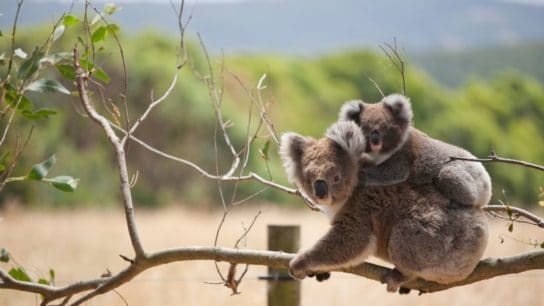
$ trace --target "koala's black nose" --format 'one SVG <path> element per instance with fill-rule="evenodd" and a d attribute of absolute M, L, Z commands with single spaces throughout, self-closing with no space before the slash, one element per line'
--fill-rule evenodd
<path fill-rule="evenodd" d="M 380 144 L 381 140 L 381 137 L 379 132 L 375 130 L 371 132 L 369 136 L 369 140 L 371 144 L 376 145 Z"/>
<path fill-rule="evenodd" d="M 328 193 L 328 189 L 327 184 L 324 180 L 317 180 L 316 182 L 315 180 L 314 186 L 315 194 L 317 198 L 322 199 L 326 197 Z"/>

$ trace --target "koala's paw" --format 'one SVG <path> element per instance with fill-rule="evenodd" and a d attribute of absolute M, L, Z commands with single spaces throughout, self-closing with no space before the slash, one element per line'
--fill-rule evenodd
<path fill-rule="evenodd" d="M 310 274 L 307 268 L 307 264 L 300 254 L 294 258 L 290 261 L 289 266 L 289 274 L 295 279 L 301 280 L 305 278 L 306 276 Z"/>
<path fill-rule="evenodd" d="M 387 273 L 381 278 L 381 282 L 385 284 L 386 284 L 386 288 L 388 292 L 394 293 L 398 291 L 399 291 L 400 294 L 399 288 L 400 289 L 402 284 L 406 281 L 406 277 L 399 271 L 397 269 L 393 269 L 393 270 Z"/>

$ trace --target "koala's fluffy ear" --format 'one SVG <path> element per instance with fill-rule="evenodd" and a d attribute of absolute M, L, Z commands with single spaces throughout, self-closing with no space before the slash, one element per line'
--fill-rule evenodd
<path fill-rule="evenodd" d="M 363 110 L 364 104 L 363 106 L 363 102 L 360 100 L 350 100 L 352 101 L 345 102 L 342 106 L 339 112 L 339 121 L 352 121 L 359 125 L 360 125 L 360 116 Z"/>
<path fill-rule="evenodd" d="M 357 124 L 352 121 L 339 121 L 327 129 L 325 136 L 338 144 L 356 160 L 358 160 L 366 148 L 366 141 L 364 136 L 360 128 Z"/>
<path fill-rule="evenodd" d="M 302 175 L 301 170 L 301 160 L 305 149 L 310 142 L 311 138 L 302 136 L 296 133 L 288 132 L 281 136 L 279 152 L 281 158 L 283 162 L 283 166 L 287 173 L 288 179 L 291 183 L 295 183 L 299 181 Z"/>
<path fill-rule="evenodd" d="M 384 97 L 382 101 L 387 109 L 392 113 L 394 117 L 400 120 L 405 123 L 411 123 L 413 115 L 410 101 L 406 96 L 399 94 L 391 94 L 391 95 Z"/>

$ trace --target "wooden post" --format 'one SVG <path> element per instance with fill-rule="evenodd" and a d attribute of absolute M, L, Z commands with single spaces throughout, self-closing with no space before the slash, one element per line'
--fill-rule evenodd
<path fill-rule="evenodd" d="M 290 277 L 287 269 L 278 269 L 268 268 L 269 277 L 268 280 L 268 306 L 300 306 L 300 282 L 295 280 Z M 300 241 L 300 227 L 297 225 L 288 226 L 282 225 L 268 225 L 268 249 L 272 251 L 281 251 L 290 253 L 294 253 L 298 252 Z"/>

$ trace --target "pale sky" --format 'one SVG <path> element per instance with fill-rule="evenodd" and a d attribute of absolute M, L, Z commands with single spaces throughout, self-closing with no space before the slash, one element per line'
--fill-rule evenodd
<path fill-rule="evenodd" d="M 186 0 L 186 3 L 192 3 L 196 2 L 205 3 L 231 3 L 242 2 L 265 1 L 271 2 L 276 1 L 297 1 L 295 0 Z M 115 1 L 107 0 L 93 0 L 93 2 L 112 2 L 117 4 L 130 3 L 169 3 L 171 0 L 119 0 Z M 517 3 L 519 4 L 544 6 L 544 0 L 495 0 L 501 2 Z M 30 0 L 36 2 L 56 2 L 69 3 L 73 0 Z M 179 0 L 173 0 L 174 3 L 179 3 Z M 76 0 L 76 2 L 81 2 L 85 0 Z"/>
<path fill-rule="evenodd" d="M 118 0 L 114 1 L 110 0 L 92 0 L 92 2 L 97 3 L 113 3 L 121 5 L 125 3 L 169 3 L 171 0 Z M 184 1 L 191 4 L 196 2 L 203 3 L 228 3 L 245 2 L 256 1 L 254 0 L 188 0 Z M 52 2 L 67 3 L 71 3 L 73 0 L 30 0 L 30 2 Z M 76 3 L 81 3 L 85 0 L 76 0 Z M 180 0 L 173 0 L 172 2 L 176 3 L 180 3 Z M 269 1 L 278 1 L 276 0 L 266 0 Z M 263 1 L 259 0 L 257 1 Z"/>

